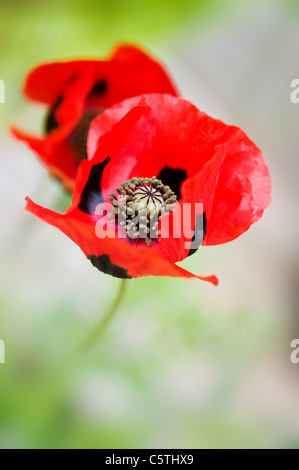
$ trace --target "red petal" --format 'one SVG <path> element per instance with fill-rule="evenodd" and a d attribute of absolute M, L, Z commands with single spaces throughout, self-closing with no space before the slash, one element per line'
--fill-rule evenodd
<path fill-rule="evenodd" d="M 80 167 L 74 191 L 73 200 L 73 205 L 79 204 L 81 199 L 82 192 L 87 182 L 92 166 L 102 162 L 108 157 L 112 160 L 116 159 L 120 153 L 126 149 L 126 143 L 136 126 L 149 110 L 145 100 L 141 99 L 125 116 L 113 125 L 111 129 L 101 136 L 100 140 L 93 159 L 89 161 L 83 161 Z M 105 176 L 105 180 L 110 184 L 105 185 L 99 182 L 99 192 L 101 189 L 104 195 L 104 200 L 108 201 L 110 193 L 114 191 L 117 186 L 125 181 L 131 170 L 131 160 L 135 160 L 134 156 L 127 155 L 122 161 L 116 172 L 113 173 L 109 172 L 110 162 L 107 169 L 103 170 L 105 175 L 108 173 L 109 177 Z M 119 183 L 119 174 L 123 178 Z M 109 188 L 112 188 L 110 192 Z"/>
<path fill-rule="evenodd" d="M 95 81 L 107 80 L 107 97 L 103 98 L 103 106 L 109 106 L 113 103 L 120 101 L 126 98 L 144 93 L 158 92 L 176 95 L 177 93 L 174 86 L 171 82 L 162 66 L 136 47 L 132 46 L 120 46 L 115 52 L 110 59 L 105 61 L 95 60 L 85 60 L 48 63 L 35 68 L 28 76 L 24 88 L 24 93 L 30 98 L 34 100 L 49 104 L 54 104 L 58 97 L 66 91 L 70 82 L 77 79 L 89 69 L 93 70 L 95 75 L 94 78 Z"/>
<path fill-rule="evenodd" d="M 74 181 L 80 161 L 76 152 L 66 140 L 67 136 L 63 129 L 59 129 L 52 133 L 52 135 L 42 139 L 36 138 L 26 134 L 12 127 L 11 132 L 16 138 L 26 143 L 37 155 L 47 167 L 51 175 L 60 179 L 67 190 L 72 191 L 74 187 Z"/>
<path fill-rule="evenodd" d="M 192 176 L 198 173 L 206 162 L 215 154 L 215 146 L 222 142 L 217 141 L 228 127 L 202 113 L 193 105 L 189 102 L 180 98 L 163 94 L 145 94 L 144 98 L 151 109 L 151 113 L 146 122 L 142 122 L 135 133 L 131 151 L 138 159 L 134 172 L 138 171 L 143 177 L 145 172 L 149 175 L 157 175 L 165 165 L 175 168 L 182 168 L 188 170 L 188 176 Z M 120 119 L 133 107 L 137 105 L 140 100 L 141 96 L 137 96 L 115 105 L 108 109 L 94 120 L 91 125 L 87 144 L 89 160 L 91 159 L 97 147 L 99 138 L 110 129 L 112 125 Z M 226 128 L 221 130 L 220 125 Z M 132 150 L 135 144 L 135 151 Z"/>
<path fill-rule="evenodd" d="M 144 93 L 157 92 L 173 94 L 178 94 L 161 65 L 134 46 L 120 46 L 109 60 L 105 61 L 92 60 L 49 63 L 36 68 L 28 76 L 24 89 L 25 94 L 30 98 L 54 106 L 61 97 L 63 99 L 55 111 L 55 118 L 59 128 L 54 130 L 55 138 L 48 140 L 48 136 L 41 139 L 34 138 L 18 131 L 13 132 L 20 140 L 24 140 L 40 157 L 49 168 L 51 174 L 63 180 L 64 186 L 68 189 L 72 189 L 78 166 L 82 156 L 72 148 L 66 140 L 69 135 L 83 116 L 85 109 L 93 109 L 100 110 L 126 98 Z M 103 93 L 92 94 L 92 90 L 100 83 L 104 84 Z"/>
<path fill-rule="evenodd" d="M 184 259 L 188 256 L 191 245 L 192 237 L 188 236 L 190 231 L 193 236 L 196 226 L 197 216 L 205 214 L 205 219 L 210 220 L 214 197 L 225 152 L 224 146 L 220 145 L 217 149 L 214 157 L 206 163 L 200 172 L 196 176 L 186 179 L 182 186 L 182 198 L 180 201 L 179 208 L 181 215 L 181 232 L 182 236 L 178 238 L 171 236 L 168 238 L 161 238 L 158 248 L 163 254 L 167 258 L 174 262 L 180 261 Z M 166 215 L 170 220 L 170 227 L 173 226 L 173 219 L 178 206 L 176 206 L 172 212 Z M 190 218 L 184 218 L 184 213 L 185 209 L 190 211 Z M 185 204 L 189 205 L 187 209 Z"/>
<path fill-rule="evenodd" d="M 99 62 L 96 67 L 96 74 L 98 82 L 102 80 L 107 81 L 107 88 L 101 99 L 98 103 L 105 108 L 130 97 L 137 96 L 144 93 L 164 93 L 174 95 L 178 95 L 177 91 L 167 75 L 164 68 L 157 62 L 137 48 L 132 46 L 120 46 L 107 64 L 107 68 L 103 71 L 103 64 Z"/>
<path fill-rule="evenodd" d="M 232 128 L 232 134 L 225 148 L 225 156 L 219 174 L 219 180 L 216 189 L 210 218 L 208 222 L 207 232 L 204 245 L 216 245 L 228 242 L 233 240 L 249 229 L 252 224 L 261 218 L 265 209 L 270 205 L 271 199 L 271 180 L 268 169 L 265 163 L 261 152 L 248 138 L 239 128 Z"/>
<path fill-rule="evenodd" d="M 197 278 L 211 283 L 217 285 L 219 280 L 214 276 L 197 276 L 170 262 L 162 257 L 158 251 L 150 247 L 133 245 L 126 241 L 116 238 L 108 238 L 100 239 L 96 237 L 95 230 L 95 219 L 75 209 L 63 215 L 61 215 L 37 205 L 28 198 L 26 209 L 48 223 L 58 228 L 76 243 L 87 256 L 93 255 L 95 256 L 108 255 L 112 263 L 126 270 L 129 276 L 134 278 L 146 276 L 169 276 L 174 277 Z"/>
<path fill-rule="evenodd" d="M 53 62 L 39 66 L 29 73 L 24 88 L 24 92 L 30 99 L 52 105 L 56 102 L 57 98 L 67 92 L 67 85 L 81 77 L 82 73 L 84 74 L 87 68 L 93 67 L 92 62 L 82 61 L 74 61 L 70 62 Z"/>
<path fill-rule="evenodd" d="M 92 69 L 88 66 L 76 80 L 69 84 L 65 92 L 64 99 L 54 115 L 59 125 L 59 126 L 43 138 L 39 138 L 31 136 L 12 127 L 11 131 L 14 136 L 28 145 L 38 156 L 47 167 L 51 175 L 60 179 L 67 190 L 72 191 L 74 186 L 74 180 L 76 176 L 78 167 L 82 157 L 73 145 L 67 140 L 83 113 L 86 98 L 94 78 Z"/>

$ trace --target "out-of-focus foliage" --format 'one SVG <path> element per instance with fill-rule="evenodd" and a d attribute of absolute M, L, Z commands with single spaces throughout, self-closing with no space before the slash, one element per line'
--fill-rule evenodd
<path fill-rule="evenodd" d="M 212 0 L 208 2 L 201 0 L 145 0 L 141 2 L 137 0 L 65 0 L 61 2 L 57 0 L 14 0 L 10 2 L 0 1 L 1 15 L 0 46 L 1 50 L 1 66 L 7 62 L 12 62 L 15 69 L 31 66 L 31 60 L 46 60 L 55 56 L 60 57 L 82 55 L 98 55 L 103 53 L 116 42 L 131 41 L 152 41 L 168 38 L 173 34 L 180 34 L 195 15 L 200 23 L 221 0 Z"/>

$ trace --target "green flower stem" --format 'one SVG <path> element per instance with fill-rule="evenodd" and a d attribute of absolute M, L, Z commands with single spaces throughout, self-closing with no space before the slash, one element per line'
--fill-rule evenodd
<path fill-rule="evenodd" d="M 127 281 L 126 279 L 121 279 L 121 281 L 119 289 L 113 303 L 112 304 L 91 333 L 86 340 L 83 345 L 82 349 L 86 350 L 91 348 L 100 338 L 105 330 L 107 326 L 115 314 L 123 298 L 126 289 Z"/>

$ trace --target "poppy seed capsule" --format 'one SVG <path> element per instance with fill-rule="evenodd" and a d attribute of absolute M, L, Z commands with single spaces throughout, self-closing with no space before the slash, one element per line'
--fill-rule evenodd
<path fill-rule="evenodd" d="M 154 239 L 159 239 L 159 221 L 162 214 L 170 212 L 177 202 L 177 197 L 170 187 L 165 185 L 155 177 L 149 178 L 133 178 L 124 183 L 116 189 L 118 197 L 113 193 L 108 197 L 112 203 L 114 211 L 117 216 L 117 222 L 120 227 L 125 228 L 127 237 L 132 240 L 143 239 L 149 247 Z"/>

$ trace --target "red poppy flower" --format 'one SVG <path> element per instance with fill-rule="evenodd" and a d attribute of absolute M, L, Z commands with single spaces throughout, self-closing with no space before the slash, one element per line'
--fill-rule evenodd
<path fill-rule="evenodd" d="M 51 63 L 36 68 L 29 75 L 25 84 L 24 93 L 31 99 L 49 105 L 45 126 L 45 134 L 41 139 L 26 134 L 16 129 L 12 129 L 13 134 L 19 139 L 27 143 L 31 149 L 35 151 L 47 167 L 52 175 L 60 179 L 68 190 L 72 190 L 78 167 L 81 160 L 87 158 L 86 142 L 90 121 L 106 108 L 127 98 L 145 93 L 165 93 L 176 95 L 176 91 L 166 73 L 159 64 L 135 47 L 121 46 L 109 60 L 105 61 L 93 60 Z"/>
<path fill-rule="evenodd" d="M 148 275 L 182 277 L 197 277 L 217 285 L 216 276 L 203 277 L 194 275 L 175 264 L 195 252 L 200 245 L 214 245 L 228 242 L 239 236 L 261 217 L 265 208 L 270 204 L 271 182 L 268 170 L 260 151 L 241 129 L 227 125 L 204 114 L 189 102 L 177 97 L 163 94 L 150 94 L 143 97 L 134 97 L 107 109 L 92 122 L 88 139 L 88 150 L 89 160 L 82 161 L 78 173 L 71 207 L 62 215 L 41 207 L 27 199 L 27 209 L 48 223 L 58 228 L 74 241 L 97 268 L 116 277 L 139 277 Z M 119 223 L 113 236 L 113 224 L 109 222 L 112 212 L 118 220 L 121 204 L 125 197 L 128 205 L 142 198 L 148 211 L 150 201 L 157 200 L 153 208 L 158 212 L 159 227 L 166 221 L 171 222 L 179 220 L 167 238 L 158 231 L 158 236 L 151 239 L 148 234 L 148 220 L 137 228 L 133 239 L 128 236 L 131 220 L 129 214 L 120 230 Z M 191 209 L 191 235 L 182 230 L 179 236 L 175 233 L 182 223 L 182 219 L 176 219 L 176 212 L 182 213 L 186 203 Z M 110 200 L 113 204 L 111 213 L 99 214 L 98 208 L 104 207 Z M 99 239 L 96 225 L 105 221 L 105 236 Z M 165 201 L 171 203 L 171 210 L 164 212 L 160 207 Z M 139 235 L 145 230 L 145 238 Z M 126 238 L 119 238 L 120 233 Z M 116 192 L 120 194 L 117 200 Z"/>

